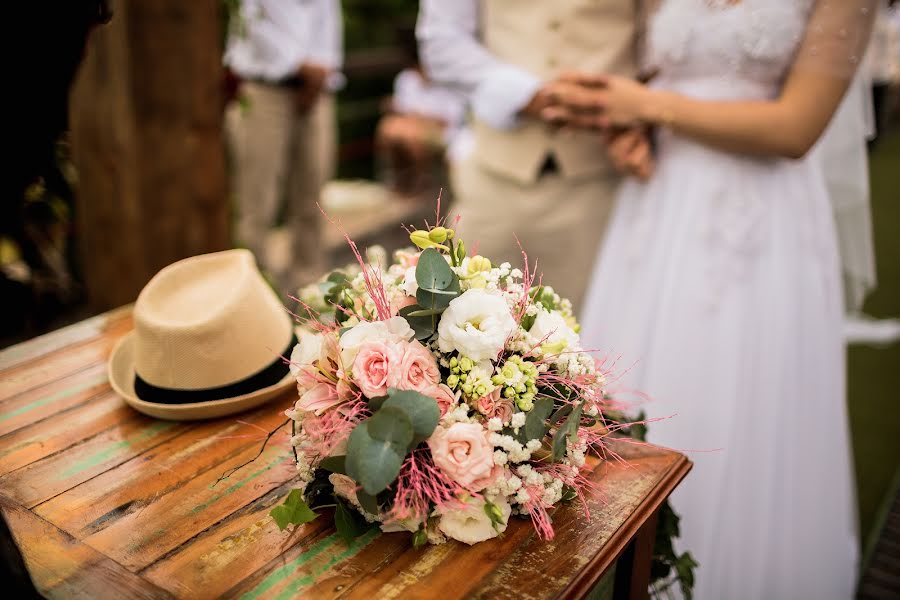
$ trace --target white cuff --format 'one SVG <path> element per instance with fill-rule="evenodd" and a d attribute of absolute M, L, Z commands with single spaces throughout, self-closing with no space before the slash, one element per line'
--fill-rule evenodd
<path fill-rule="evenodd" d="M 541 86 L 541 81 L 535 76 L 519 68 L 509 65 L 505 65 L 491 70 L 489 75 L 476 87 L 471 98 L 472 109 L 475 116 L 494 128 L 509 129 L 517 124 L 519 111 L 525 107 Z"/>

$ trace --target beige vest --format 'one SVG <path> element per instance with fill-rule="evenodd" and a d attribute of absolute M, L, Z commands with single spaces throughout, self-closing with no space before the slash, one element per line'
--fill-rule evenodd
<path fill-rule="evenodd" d="M 637 70 L 636 64 L 637 0 L 482 0 L 482 36 L 484 45 L 500 60 L 519 66 L 547 82 L 563 71 L 573 70 L 634 76 Z M 474 127 L 476 142 L 473 157 L 487 169 L 525 184 L 535 182 L 546 158 L 552 154 L 564 177 L 584 177 L 606 173 L 611 169 L 598 134 L 586 132 L 555 132 L 551 127 L 534 119 L 526 118 L 512 130 L 498 130 L 476 120 Z"/>

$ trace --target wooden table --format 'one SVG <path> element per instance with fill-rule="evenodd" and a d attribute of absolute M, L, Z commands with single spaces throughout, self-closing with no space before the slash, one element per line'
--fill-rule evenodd
<path fill-rule="evenodd" d="M 348 546 L 336 537 L 329 518 L 320 518 L 292 534 L 279 531 L 267 514 L 292 488 L 294 472 L 286 431 L 276 435 L 260 458 L 217 485 L 213 485 L 223 472 L 256 454 L 265 433 L 284 419 L 281 412 L 291 401 L 290 394 L 255 411 L 235 417 L 191 425 L 154 420 L 132 411 L 111 391 L 106 378 L 106 361 L 114 342 L 131 328 L 130 309 L 124 307 L 0 352 L 0 504 L 38 590 L 50 598 L 288 598 L 294 596 L 321 598 L 539 598 L 584 596 L 602 581 L 615 582 L 617 598 L 645 595 L 656 510 L 692 466 L 682 454 L 653 447 L 623 447 L 629 466 L 601 463 L 594 470 L 604 494 L 589 499 L 592 520 L 588 521 L 577 504 L 561 506 L 553 515 L 557 536 L 549 544 L 536 539 L 529 522 L 514 520 L 503 537 L 471 547 L 454 542 L 413 551 L 408 535 L 369 533 Z"/>

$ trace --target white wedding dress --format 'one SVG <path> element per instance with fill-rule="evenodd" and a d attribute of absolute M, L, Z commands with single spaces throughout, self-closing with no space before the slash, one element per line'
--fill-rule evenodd
<path fill-rule="evenodd" d="M 652 399 L 644 406 L 651 417 L 674 417 L 650 424 L 649 441 L 687 452 L 696 465 L 673 497 L 674 509 L 682 515 L 680 549 L 690 551 L 699 563 L 695 597 L 701 600 L 798 600 L 849 599 L 854 593 L 858 547 L 855 500 L 846 406 L 840 265 L 832 216 L 823 176 L 814 161 L 753 157 L 723 152 L 662 131 L 659 137 L 657 170 L 649 182 L 624 182 L 593 276 L 582 320 L 583 346 L 621 356 L 616 368 L 630 370 L 610 388 L 644 392 Z M 745 0 L 736 4 L 706 0 L 667 0 L 651 20 L 647 40 L 651 60 L 661 71 L 653 86 L 704 99 L 766 99 L 776 96 L 803 39 L 817 0 Z M 835 38 L 853 34 L 838 28 Z"/>

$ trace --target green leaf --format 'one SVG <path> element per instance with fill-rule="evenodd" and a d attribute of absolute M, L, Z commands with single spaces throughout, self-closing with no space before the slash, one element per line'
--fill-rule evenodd
<path fill-rule="evenodd" d="M 407 316 L 412 317 L 429 317 L 437 315 L 443 313 L 445 309 L 441 308 L 442 309 L 427 309 L 415 310 L 408 313 Z"/>
<path fill-rule="evenodd" d="M 368 406 L 373 413 L 381 408 L 383 404 L 387 399 L 387 396 L 378 396 L 380 397 L 370 398 L 367 401 Z"/>
<path fill-rule="evenodd" d="M 426 340 L 434 334 L 436 326 L 436 321 L 431 317 L 410 317 L 410 313 L 424 309 L 420 306 L 415 305 L 402 308 L 398 314 L 403 317 L 414 331 L 416 340 Z"/>
<path fill-rule="evenodd" d="M 411 422 L 414 432 L 413 447 L 431 436 L 440 418 L 440 410 L 435 399 L 414 391 L 399 391 L 392 388 L 389 392 L 389 398 L 385 402 L 382 409 L 395 408 L 403 411 Z"/>
<path fill-rule="evenodd" d="M 552 461 L 557 462 L 563 459 L 566 453 L 566 438 L 568 437 L 572 443 L 577 442 L 577 433 L 582 411 L 582 404 L 578 404 L 572 411 L 565 421 L 557 430 L 553 437 L 552 452 Z"/>
<path fill-rule="evenodd" d="M 356 495 L 359 502 L 363 509 L 371 514 L 376 515 L 379 513 L 379 508 L 377 498 L 375 495 L 370 495 L 362 489 L 358 489 Z"/>
<path fill-rule="evenodd" d="M 433 248 L 427 248 L 420 255 L 416 269 L 416 279 L 418 286 L 422 288 L 443 290 L 448 288 L 455 277 L 454 273 L 439 251 Z"/>
<path fill-rule="evenodd" d="M 337 500 L 334 515 L 334 522 L 338 535 L 348 544 L 363 534 L 370 528 L 362 516 L 355 510 L 347 506 L 343 500 Z"/>
<path fill-rule="evenodd" d="M 333 271 L 327 276 L 326 281 L 337 284 L 349 283 L 349 278 L 344 272 L 335 270 L 337 271 Z"/>
<path fill-rule="evenodd" d="M 330 456 L 325 458 L 320 461 L 318 467 L 333 473 L 343 474 L 346 475 L 346 456 L 341 455 L 339 456 Z"/>
<path fill-rule="evenodd" d="M 460 283 L 454 272 L 450 283 L 446 288 L 442 289 L 419 287 L 416 293 L 416 298 L 419 305 L 428 309 L 436 310 L 446 308 L 452 300 L 460 294 L 461 290 Z"/>
<path fill-rule="evenodd" d="M 371 495 L 376 495 L 390 485 L 396 478 L 399 473 L 403 457 L 392 443 L 373 439 L 368 432 L 368 420 L 356 426 L 349 437 L 346 467 L 350 477 L 361 484 L 364 490 Z"/>
<path fill-rule="evenodd" d="M 533 407 L 527 414 L 524 428 L 526 440 L 541 439 L 546 435 L 548 427 L 545 422 L 553 410 L 554 403 L 552 398 L 542 397 L 534 401 Z"/>
<path fill-rule="evenodd" d="M 289 524 L 298 525 L 310 522 L 316 518 L 318 514 L 311 510 L 308 505 L 304 502 L 301 490 L 296 489 L 291 491 L 283 503 L 277 506 L 270 511 L 270 515 L 276 523 L 280 530 L 284 530 Z"/>
<path fill-rule="evenodd" d="M 390 397 L 382 407 L 366 421 L 368 434 L 372 439 L 391 444 L 397 450 L 404 453 L 414 438 L 414 430 L 412 422 L 404 410 L 389 405 Z"/>

